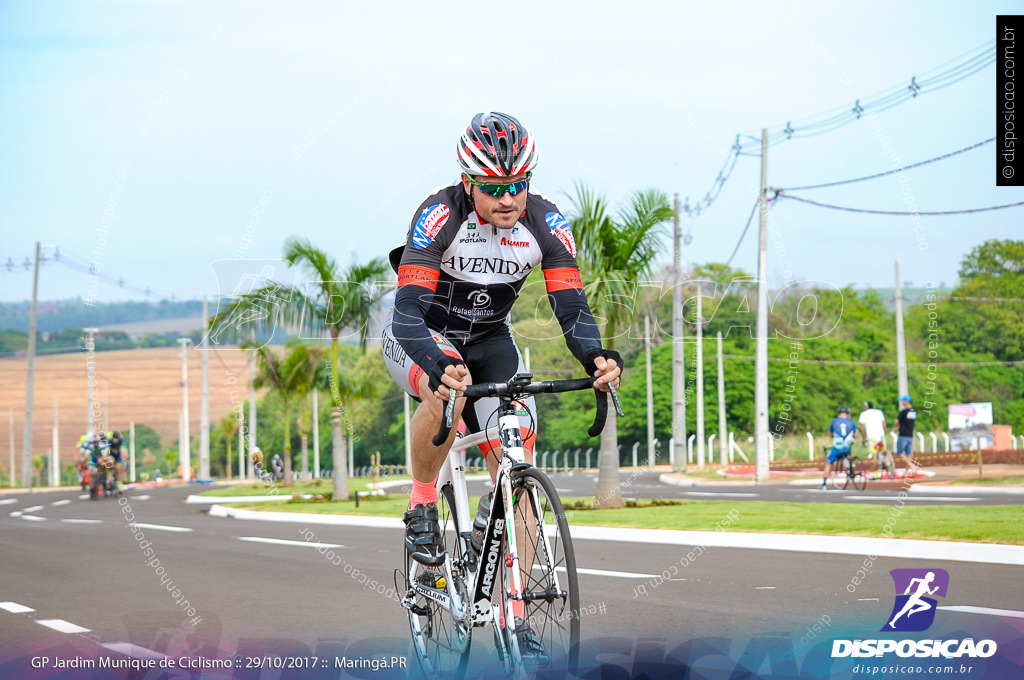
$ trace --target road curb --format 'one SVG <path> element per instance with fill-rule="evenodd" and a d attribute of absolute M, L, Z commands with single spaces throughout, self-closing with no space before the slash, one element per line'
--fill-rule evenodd
<path fill-rule="evenodd" d="M 938 560 L 1024 566 L 1024 546 L 995 544 L 904 539 L 758 533 L 684 531 L 660 529 L 631 529 L 585 526 L 571 526 L 571 533 L 574 539 L 669 545 L 789 551 L 813 553 L 856 555 L 874 560 L 880 557 L 911 559 L 919 561 Z M 210 516 L 243 520 L 361 527 L 403 529 L 405 524 L 398 518 L 300 513 L 281 513 L 246 510 L 215 505 L 210 508 Z"/>

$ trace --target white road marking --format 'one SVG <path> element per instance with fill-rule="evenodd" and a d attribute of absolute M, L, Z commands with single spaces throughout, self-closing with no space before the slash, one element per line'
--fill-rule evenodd
<path fill-rule="evenodd" d="M 758 586 L 754 588 L 760 590 L 765 590 L 776 589 L 776 587 L 772 586 Z"/>
<path fill-rule="evenodd" d="M 10 517 L 19 517 L 23 514 L 22 513 L 21 511 L 14 511 L 10 513 Z"/>
<path fill-rule="evenodd" d="M 658 575 L 653 574 L 648 574 L 627 572 L 581 568 L 577 568 L 577 573 L 582 574 L 623 578 L 653 578 Z M 565 567 L 556 567 L 556 571 L 566 573 Z M 535 571 L 541 569 L 541 565 L 535 564 L 533 568 Z"/>
<path fill-rule="evenodd" d="M 56 501 L 51 503 L 50 505 L 55 506 L 60 506 L 65 505 L 71 503 L 71 499 L 63 499 L 65 500 Z"/>
<path fill-rule="evenodd" d="M 99 524 L 103 522 L 103 520 L 95 519 L 83 519 L 69 518 L 60 520 L 61 521 L 66 523 L 85 524 Z"/>
<path fill-rule="evenodd" d="M 134 658 L 151 659 L 158 660 L 166 658 L 163 654 L 152 650 L 129 643 L 102 643 L 100 646 L 118 653 Z"/>
<path fill-rule="evenodd" d="M 238 540 L 263 543 L 297 546 L 302 546 L 330 548 L 341 548 L 345 545 L 338 544 L 298 541 L 259 537 L 243 536 L 245 537 L 238 537 Z"/>
<path fill-rule="evenodd" d="M 572 489 L 570 489 L 556 488 L 556 491 L 561 494 L 572 494 L 576 492 Z"/>
<path fill-rule="evenodd" d="M 189 528 L 143 523 L 134 523 L 130 526 L 135 526 L 149 529 L 176 532 L 192 532 L 194 529 Z"/>
<path fill-rule="evenodd" d="M 33 506 L 25 508 L 24 508 L 23 512 L 29 513 L 38 511 L 44 508 L 43 507 L 42 505 L 35 505 L 37 506 Z"/>
<path fill-rule="evenodd" d="M 858 598 L 858 601 L 880 601 L 879 598 Z"/>
<path fill-rule="evenodd" d="M 62 619 L 44 619 L 42 620 L 36 620 L 36 623 L 60 632 L 69 634 L 89 632 L 90 629 L 79 626 Z"/>
<path fill-rule="evenodd" d="M 134 496 L 133 495 L 132 500 L 147 500 L 151 498 L 151 496 L 147 494 L 143 494 L 143 495 Z M 141 649 L 143 648 L 138 648 Z"/>
<path fill-rule="evenodd" d="M 87 494 L 83 494 L 78 497 L 81 500 L 86 500 L 90 498 L 91 497 Z"/>
<path fill-rule="evenodd" d="M 720 497 L 757 497 L 759 493 L 735 492 L 685 492 L 685 495 L 697 496 Z"/>
<path fill-rule="evenodd" d="M 967 606 L 939 606 L 938 609 L 957 612 L 979 614 L 994 616 L 1018 618 L 1024 618 L 1024 611 L 1009 610 L 983 607 Z"/>
<path fill-rule="evenodd" d="M 25 520 L 36 521 L 46 521 L 46 518 L 32 515 L 22 515 L 21 518 Z"/>
<path fill-rule="evenodd" d="M 906 496 L 903 500 L 916 501 L 975 501 L 980 500 L 976 497 L 962 497 L 930 496 L 920 497 Z M 892 501 L 894 497 L 889 496 L 854 495 L 846 494 L 841 497 L 847 500 L 885 500 Z"/>
<path fill-rule="evenodd" d="M 10 498 L 12 499 L 4 499 L 0 500 L 0 505 L 5 505 L 15 503 L 17 502 L 17 499 Z"/>
<path fill-rule="evenodd" d="M 0 609 L 3 609 L 11 613 L 23 613 L 36 611 L 34 609 L 11 601 L 7 601 L 5 602 L 0 602 Z"/>

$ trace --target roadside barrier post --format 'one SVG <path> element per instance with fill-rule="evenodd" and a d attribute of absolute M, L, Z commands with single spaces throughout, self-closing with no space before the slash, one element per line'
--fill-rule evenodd
<path fill-rule="evenodd" d="M 808 439 L 808 450 L 809 460 L 814 460 L 814 437 L 812 433 L 808 431 L 806 435 Z"/>

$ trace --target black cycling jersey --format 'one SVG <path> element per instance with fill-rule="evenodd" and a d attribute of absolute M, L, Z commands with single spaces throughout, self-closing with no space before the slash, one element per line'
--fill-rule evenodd
<path fill-rule="evenodd" d="M 584 294 L 578 266 L 574 239 L 568 223 L 554 204 L 539 194 L 529 193 L 523 214 L 512 229 L 501 229 L 480 221 L 460 182 L 438 190 L 424 200 L 413 217 L 405 246 L 393 250 L 391 261 L 399 275 L 392 329 L 402 349 L 425 370 L 442 356 L 427 327 L 440 331 L 446 338 L 470 345 L 506 326 L 510 310 L 530 272 L 541 265 L 549 299 L 570 351 L 582 364 L 587 351 L 600 348 L 600 334 Z"/>

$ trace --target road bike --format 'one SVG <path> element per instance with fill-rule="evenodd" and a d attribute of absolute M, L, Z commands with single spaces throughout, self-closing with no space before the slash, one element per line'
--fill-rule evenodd
<path fill-rule="evenodd" d="M 890 480 L 895 479 L 895 467 L 893 454 L 886 449 L 884 438 L 876 442 L 873 448 L 875 457 L 877 462 L 877 475 L 876 479 L 882 479 L 886 477 Z"/>
<path fill-rule="evenodd" d="M 866 489 L 867 480 L 864 463 L 862 459 L 849 453 L 839 455 L 832 468 L 829 479 L 831 486 L 835 489 L 845 489 L 851 485 L 858 490 Z"/>
<path fill-rule="evenodd" d="M 575 556 L 566 515 L 552 481 L 542 472 L 526 462 L 518 411 L 524 410 L 527 395 L 592 389 L 594 378 L 532 382 L 532 373 L 518 373 L 507 382 L 474 384 L 465 391 L 466 398 L 498 397 L 497 426 L 455 441 L 438 475 L 438 513 L 445 553 L 445 563 L 436 567 L 423 566 L 406 554 L 402 606 L 408 611 L 414 651 L 425 674 L 431 678 L 458 678 L 466 672 L 474 629 L 490 627 L 504 672 L 518 678 L 535 677 L 563 678 L 577 668 L 580 641 L 579 598 Z M 465 479 L 465 449 L 494 439 L 500 441 L 500 455 L 489 516 L 478 554 L 472 547 L 473 525 Z M 588 434 L 596 437 L 603 429 L 608 407 L 606 394 L 596 390 L 597 414 Z M 433 441 L 436 447 L 446 441 L 453 423 L 455 393 L 451 394 L 440 429 Z M 520 649 L 519 634 L 529 629 L 543 644 L 544 656 Z M 611 397 L 617 411 L 621 412 L 614 390 Z"/>

